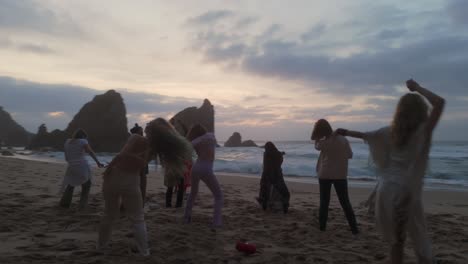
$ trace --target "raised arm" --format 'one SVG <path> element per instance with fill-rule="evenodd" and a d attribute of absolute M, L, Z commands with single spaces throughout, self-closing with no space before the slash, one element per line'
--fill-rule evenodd
<path fill-rule="evenodd" d="M 442 114 L 445 104 L 445 99 L 432 92 L 427 89 L 422 87 L 414 80 L 411 79 L 406 82 L 406 84 L 409 90 L 417 92 L 423 96 L 429 101 L 433 108 L 429 116 L 427 130 L 427 134 L 432 134 L 432 132 L 438 123 Z"/>

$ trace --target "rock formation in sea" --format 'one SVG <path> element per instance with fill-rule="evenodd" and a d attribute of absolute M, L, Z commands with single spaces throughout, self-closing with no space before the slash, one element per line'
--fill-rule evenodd
<path fill-rule="evenodd" d="M 200 124 L 204 126 L 209 132 L 214 132 L 214 108 L 208 99 L 205 99 L 201 107 L 197 108 L 198 107 L 190 107 L 183 110 L 170 119 L 169 121 L 176 129 L 180 134 L 185 136 L 192 126 L 196 124 Z"/>
<path fill-rule="evenodd" d="M 125 105 L 122 96 L 114 90 L 110 90 L 105 93 L 94 97 L 93 100 L 85 104 L 75 116 L 64 131 L 56 130 L 49 133 L 45 125 L 39 127 L 37 135 L 33 138 L 29 147 L 31 149 L 40 149 L 46 147 L 51 147 L 59 150 L 63 150 L 63 146 L 66 139 L 71 137 L 78 128 L 84 129 L 88 135 L 88 140 L 95 152 L 118 152 L 125 143 L 128 137 L 126 111 Z"/>
<path fill-rule="evenodd" d="M 68 135 L 63 131 L 56 129 L 49 133 L 45 124 L 41 124 L 38 128 L 37 132 L 31 140 L 28 146 L 28 149 L 38 150 L 42 151 L 47 150 L 62 150 L 65 141 Z"/>
<path fill-rule="evenodd" d="M 32 135 L 28 132 L 11 117 L 11 115 L 0 106 L 0 146 L 11 146 L 16 147 L 27 146 L 29 141 Z"/>
<path fill-rule="evenodd" d="M 118 152 L 125 143 L 129 135 L 127 128 L 126 108 L 122 96 L 117 92 L 113 90 L 110 90 L 105 93 L 94 97 L 93 100 L 85 104 L 75 116 L 69 124 L 65 131 L 68 136 L 70 136 L 79 128 L 84 129 L 88 135 L 89 142 L 93 149 L 98 152 Z"/>
<path fill-rule="evenodd" d="M 242 137 L 240 133 L 238 132 L 234 132 L 225 143 L 224 146 L 227 147 L 257 147 L 257 143 L 256 145 L 255 142 L 251 140 L 242 141 Z"/>
<path fill-rule="evenodd" d="M 237 147 L 241 146 L 242 142 L 242 138 L 239 132 L 234 132 L 228 139 L 225 143 L 224 146 L 227 147 Z"/>
<path fill-rule="evenodd" d="M 245 140 L 247 141 L 243 141 L 241 144 L 242 147 L 258 147 L 256 143 L 252 140 Z"/>

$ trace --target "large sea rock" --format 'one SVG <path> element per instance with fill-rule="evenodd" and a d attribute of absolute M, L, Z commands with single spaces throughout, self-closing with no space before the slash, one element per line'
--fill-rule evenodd
<path fill-rule="evenodd" d="M 234 132 L 225 143 L 224 146 L 227 147 L 257 147 L 257 143 L 256 145 L 255 142 L 251 140 L 242 141 L 242 137 L 240 133 L 238 132 Z"/>
<path fill-rule="evenodd" d="M 113 90 L 110 90 L 103 94 L 95 96 L 91 102 L 86 103 L 71 121 L 65 131 L 70 136 L 79 128 L 84 129 L 88 135 L 88 139 L 93 149 L 98 152 L 118 152 L 125 143 L 129 135 L 127 128 L 126 108 L 122 96 L 117 92 Z"/>
<path fill-rule="evenodd" d="M 170 119 L 169 121 L 176 129 L 180 134 L 185 136 L 193 125 L 198 124 L 202 125 L 210 132 L 214 132 L 214 107 L 208 99 L 205 99 L 201 107 L 190 107 L 183 110 Z"/>
<path fill-rule="evenodd" d="M 0 106 L 0 146 L 15 146 L 13 147 L 27 146 L 32 135 L 32 134 L 28 132 L 11 117 L 11 115 Z"/>
<path fill-rule="evenodd" d="M 128 137 L 126 111 L 125 105 L 122 96 L 114 90 L 110 90 L 105 93 L 94 97 L 93 100 L 85 104 L 75 116 L 64 131 L 56 130 L 49 133 L 45 125 L 40 126 L 37 134 L 33 139 L 29 147 L 31 149 L 53 148 L 59 150 L 63 150 L 63 146 L 66 139 L 71 137 L 78 128 L 84 129 L 88 135 L 88 139 L 91 146 L 96 152 L 118 152 L 125 143 Z"/>

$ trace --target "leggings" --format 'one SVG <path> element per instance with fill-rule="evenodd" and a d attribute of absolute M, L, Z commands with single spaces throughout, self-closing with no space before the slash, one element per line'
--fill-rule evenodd
<path fill-rule="evenodd" d="M 350 227 L 353 234 L 359 233 L 355 216 L 353 209 L 348 196 L 347 179 L 333 180 L 323 179 L 319 179 L 320 191 L 320 205 L 319 214 L 320 230 L 325 231 L 328 217 L 328 210 L 330 198 L 331 186 L 334 185 L 335 190 L 337 194 L 339 201 L 347 219 Z"/>
<path fill-rule="evenodd" d="M 177 198 L 175 207 L 182 207 L 184 195 L 185 193 L 184 179 L 182 178 L 181 178 L 178 183 L 177 186 Z M 170 186 L 172 187 L 167 187 L 166 194 L 166 207 L 172 207 L 172 196 L 174 188 L 174 187 Z"/>
<path fill-rule="evenodd" d="M 80 197 L 79 208 L 85 208 L 88 202 L 88 198 L 91 187 L 91 180 L 87 181 L 81 185 L 81 193 Z M 64 191 L 60 202 L 60 206 L 67 208 L 69 208 L 71 204 L 72 199 L 74 190 L 74 186 L 68 185 L 67 185 Z"/>
<path fill-rule="evenodd" d="M 125 208 L 125 213 L 131 222 L 134 236 L 139 252 L 143 255 L 147 255 L 149 251 L 146 225 L 144 217 L 144 212 L 142 206 L 142 197 L 140 187 L 139 176 L 140 175 L 122 172 L 115 168 L 112 175 L 105 179 L 103 185 L 103 192 L 105 204 L 104 215 L 101 220 L 99 231 L 98 247 L 102 249 L 106 247 L 111 237 L 112 229 L 113 224 L 119 219 L 120 211 L 120 203 L 122 202 Z"/>
<path fill-rule="evenodd" d="M 214 205 L 213 226 L 217 227 L 222 225 L 222 215 L 221 213 L 223 205 L 223 194 L 217 179 L 213 172 L 213 163 L 209 162 L 197 161 L 194 165 L 192 169 L 191 182 L 191 191 L 189 196 L 187 202 L 185 213 L 185 222 L 190 224 L 192 213 L 192 207 L 198 193 L 199 185 L 200 180 L 202 180 L 210 190 L 212 192 L 214 199 Z"/>

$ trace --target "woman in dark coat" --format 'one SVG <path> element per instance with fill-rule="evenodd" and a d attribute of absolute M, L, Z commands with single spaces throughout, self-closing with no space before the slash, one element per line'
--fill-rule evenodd
<path fill-rule="evenodd" d="M 260 184 L 260 192 L 259 196 L 257 200 L 264 210 L 266 210 L 271 196 L 272 188 L 281 195 L 281 199 L 283 207 L 283 212 L 288 213 L 290 195 L 289 191 L 286 185 L 284 180 L 281 166 L 283 162 L 283 158 L 284 152 L 280 152 L 272 142 L 268 142 L 265 144 L 265 148 L 263 164 L 263 171 Z"/>

